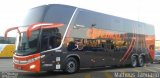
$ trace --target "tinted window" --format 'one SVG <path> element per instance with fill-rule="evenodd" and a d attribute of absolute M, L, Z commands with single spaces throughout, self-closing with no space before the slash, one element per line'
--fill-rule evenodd
<path fill-rule="evenodd" d="M 23 24 L 21 25 L 25 26 L 33 24 L 39 22 L 48 22 L 52 23 L 56 22 L 61 23 L 68 24 L 68 22 L 69 22 L 72 15 L 75 9 L 75 7 L 68 6 L 62 5 L 44 5 L 46 6 L 41 6 L 31 9 L 27 14 L 26 19 L 25 17 Z"/>
<path fill-rule="evenodd" d="M 52 5 L 50 6 L 49 6 L 46 14 L 45 15 L 44 22 L 48 22 L 52 23 L 57 22 L 59 23 L 68 24 L 71 18 L 71 16 L 72 16 L 75 9 L 76 8 L 68 6 L 60 5 Z"/>
<path fill-rule="evenodd" d="M 77 21 L 76 19 L 76 24 L 81 25 L 83 23 L 84 26 L 88 26 L 92 27 L 90 26 L 95 25 L 96 29 L 97 28 L 108 30 L 115 31 L 119 31 L 123 32 L 124 28 L 125 25 L 127 26 L 131 26 L 132 25 L 123 24 L 125 23 L 123 22 L 127 22 L 129 21 L 125 21 L 121 18 L 105 14 L 95 12 L 89 11 L 80 11 L 78 17 Z"/>
<path fill-rule="evenodd" d="M 72 16 L 75 10 L 75 8 L 70 6 L 60 5 L 50 5 L 48 8 L 43 21 L 45 22 L 54 23 L 60 23 L 64 24 L 64 26 L 48 29 L 42 29 L 42 33 L 41 35 L 42 39 L 41 42 L 42 46 L 41 47 L 42 51 L 43 51 L 56 48 L 60 46 L 62 39 L 65 35 L 64 36 L 67 27 Z"/>
<path fill-rule="evenodd" d="M 58 28 L 60 33 L 61 33 L 62 37 L 63 36 L 65 32 L 69 22 L 75 10 L 75 8 L 73 7 L 62 5 L 51 5 L 49 6 L 44 18 L 44 22 L 55 23 L 61 23 L 65 25 L 63 26 Z"/>
<path fill-rule="evenodd" d="M 68 49 L 68 50 L 77 51 L 77 50 L 94 51 L 105 51 L 103 50 L 107 47 L 110 47 L 107 49 L 113 49 L 114 47 L 113 48 L 113 44 L 114 43 L 110 42 L 110 45 L 105 45 L 108 44 L 108 42 L 107 35 L 104 34 L 108 33 L 110 33 L 105 30 L 101 28 L 103 27 L 101 26 L 105 25 L 106 27 L 104 28 L 107 28 L 106 24 L 107 25 L 105 18 L 104 19 L 103 14 L 95 13 L 97 12 L 85 11 L 80 11 L 78 14 L 77 18 L 76 19 L 73 27 L 71 27 L 71 38 L 74 38 L 69 42 Z M 77 48 L 77 46 L 78 44 L 78 47 L 81 46 L 80 48 Z M 84 48 L 82 49 L 81 47 L 82 47 Z"/>
<path fill-rule="evenodd" d="M 41 41 L 42 46 L 41 47 L 42 51 L 49 50 L 49 49 L 58 48 L 56 47 L 60 46 L 62 37 L 61 33 L 60 33 L 58 28 L 54 28 L 50 29 L 46 29 L 42 30 L 42 34 L 41 38 L 42 36 Z"/>
<path fill-rule="evenodd" d="M 86 28 L 86 26 L 89 27 L 93 26 L 97 28 L 106 29 L 112 29 L 111 24 L 111 17 L 110 16 L 95 12 L 89 11 L 80 11 L 76 21 L 76 24 L 80 25 L 83 24 Z"/>
<path fill-rule="evenodd" d="M 47 6 L 39 6 L 41 7 L 37 7 L 32 9 L 28 12 L 26 17 L 23 22 L 22 26 L 25 26 L 33 24 L 38 22 L 42 22 L 43 16 L 44 13 Z"/>

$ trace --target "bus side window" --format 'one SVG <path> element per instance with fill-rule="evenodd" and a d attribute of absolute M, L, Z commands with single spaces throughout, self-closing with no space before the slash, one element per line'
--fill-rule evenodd
<path fill-rule="evenodd" d="M 82 40 L 75 40 L 70 42 L 69 43 L 67 49 L 69 51 L 80 51 L 84 50 L 85 45 L 83 44 Z"/>
<path fill-rule="evenodd" d="M 60 35 L 59 30 L 54 28 L 55 29 L 46 29 L 42 31 L 42 36 L 41 45 L 42 51 L 53 49 L 59 46 L 60 46 L 61 42 L 61 33 Z"/>
<path fill-rule="evenodd" d="M 76 48 L 75 43 L 76 42 L 70 41 L 67 48 L 68 51 L 71 51 Z"/>
<path fill-rule="evenodd" d="M 53 36 L 48 37 L 50 38 L 49 41 L 49 49 L 52 49 L 58 47 L 61 43 L 61 34 L 59 33 L 55 33 L 55 35 Z"/>

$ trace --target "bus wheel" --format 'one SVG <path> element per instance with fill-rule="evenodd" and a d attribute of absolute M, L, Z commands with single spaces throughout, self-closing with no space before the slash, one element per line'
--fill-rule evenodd
<path fill-rule="evenodd" d="M 143 56 L 140 56 L 139 59 L 138 65 L 139 67 L 143 67 L 144 65 L 144 60 Z"/>
<path fill-rule="evenodd" d="M 71 73 L 69 74 L 74 73 L 78 70 L 78 65 L 76 64 L 78 64 L 76 60 L 72 57 L 71 57 L 67 59 L 65 65 L 65 69 L 63 70 L 67 73 Z"/>
<path fill-rule="evenodd" d="M 131 65 L 132 67 L 136 67 L 138 63 L 137 58 L 136 56 L 132 56 L 131 59 Z"/>

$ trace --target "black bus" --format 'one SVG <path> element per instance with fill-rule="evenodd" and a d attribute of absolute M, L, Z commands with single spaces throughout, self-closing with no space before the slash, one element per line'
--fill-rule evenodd
<path fill-rule="evenodd" d="M 15 53 L 13 59 L 14 64 L 14 68 L 22 70 L 30 71 L 34 72 L 47 71 L 64 71 L 68 73 L 73 73 L 77 71 L 81 68 L 91 68 L 120 65 L 129 65 L 133 67 L 142 66 L 146 63 L 152 62 L 154 58 L 155 35 L 153 26 L 145 23 L 140 22 L 118 17 L 106 14 L 96 12 L 76 7 L 66 5 L 58 4 L 48 4 L 50 5 L 45 5 L 33 8 L 28 13 L 24 21 L 22 26 L 16 27 L 11 28 L 6 31 L 5 36 L 7 39 L 7 33 L 12 30 L 17 30 L 18 32 L 16 42 L 16 48 Z"/>

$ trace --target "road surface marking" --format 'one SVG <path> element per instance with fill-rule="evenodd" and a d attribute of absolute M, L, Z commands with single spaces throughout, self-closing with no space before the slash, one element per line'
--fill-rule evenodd
<path fill-rule="evenodd" d="M 85 74 L 84 78 L 92 78 L 91 75 L 92 74 Z"/>
<path fill-rule="evenodd" d="M 160 67 L 153 67 L 151 68 L 160 69 Z"/>
<path fill-rule="evenodd" d="M 106 78 L 113 78 L 113 77 L 112 73 L 114 72 L 105 72 L 104 74 Z"/>
<path fill-rule="evenodd" d="M 153 69 L 143 68 L 146 70 L 153 72 L 158 72 L 153 70 L 151 70 Z"/>
<path fill-rule="evenodd" d="M 133 69 L 133 71 L 138 72 L 143 72 L 141 70 L 136 68 L 137 69 Z"/>
<path fill-rule="evenodd" d="M 156 66 L 154 67 L 160 68 L 160 66 Z"/>

